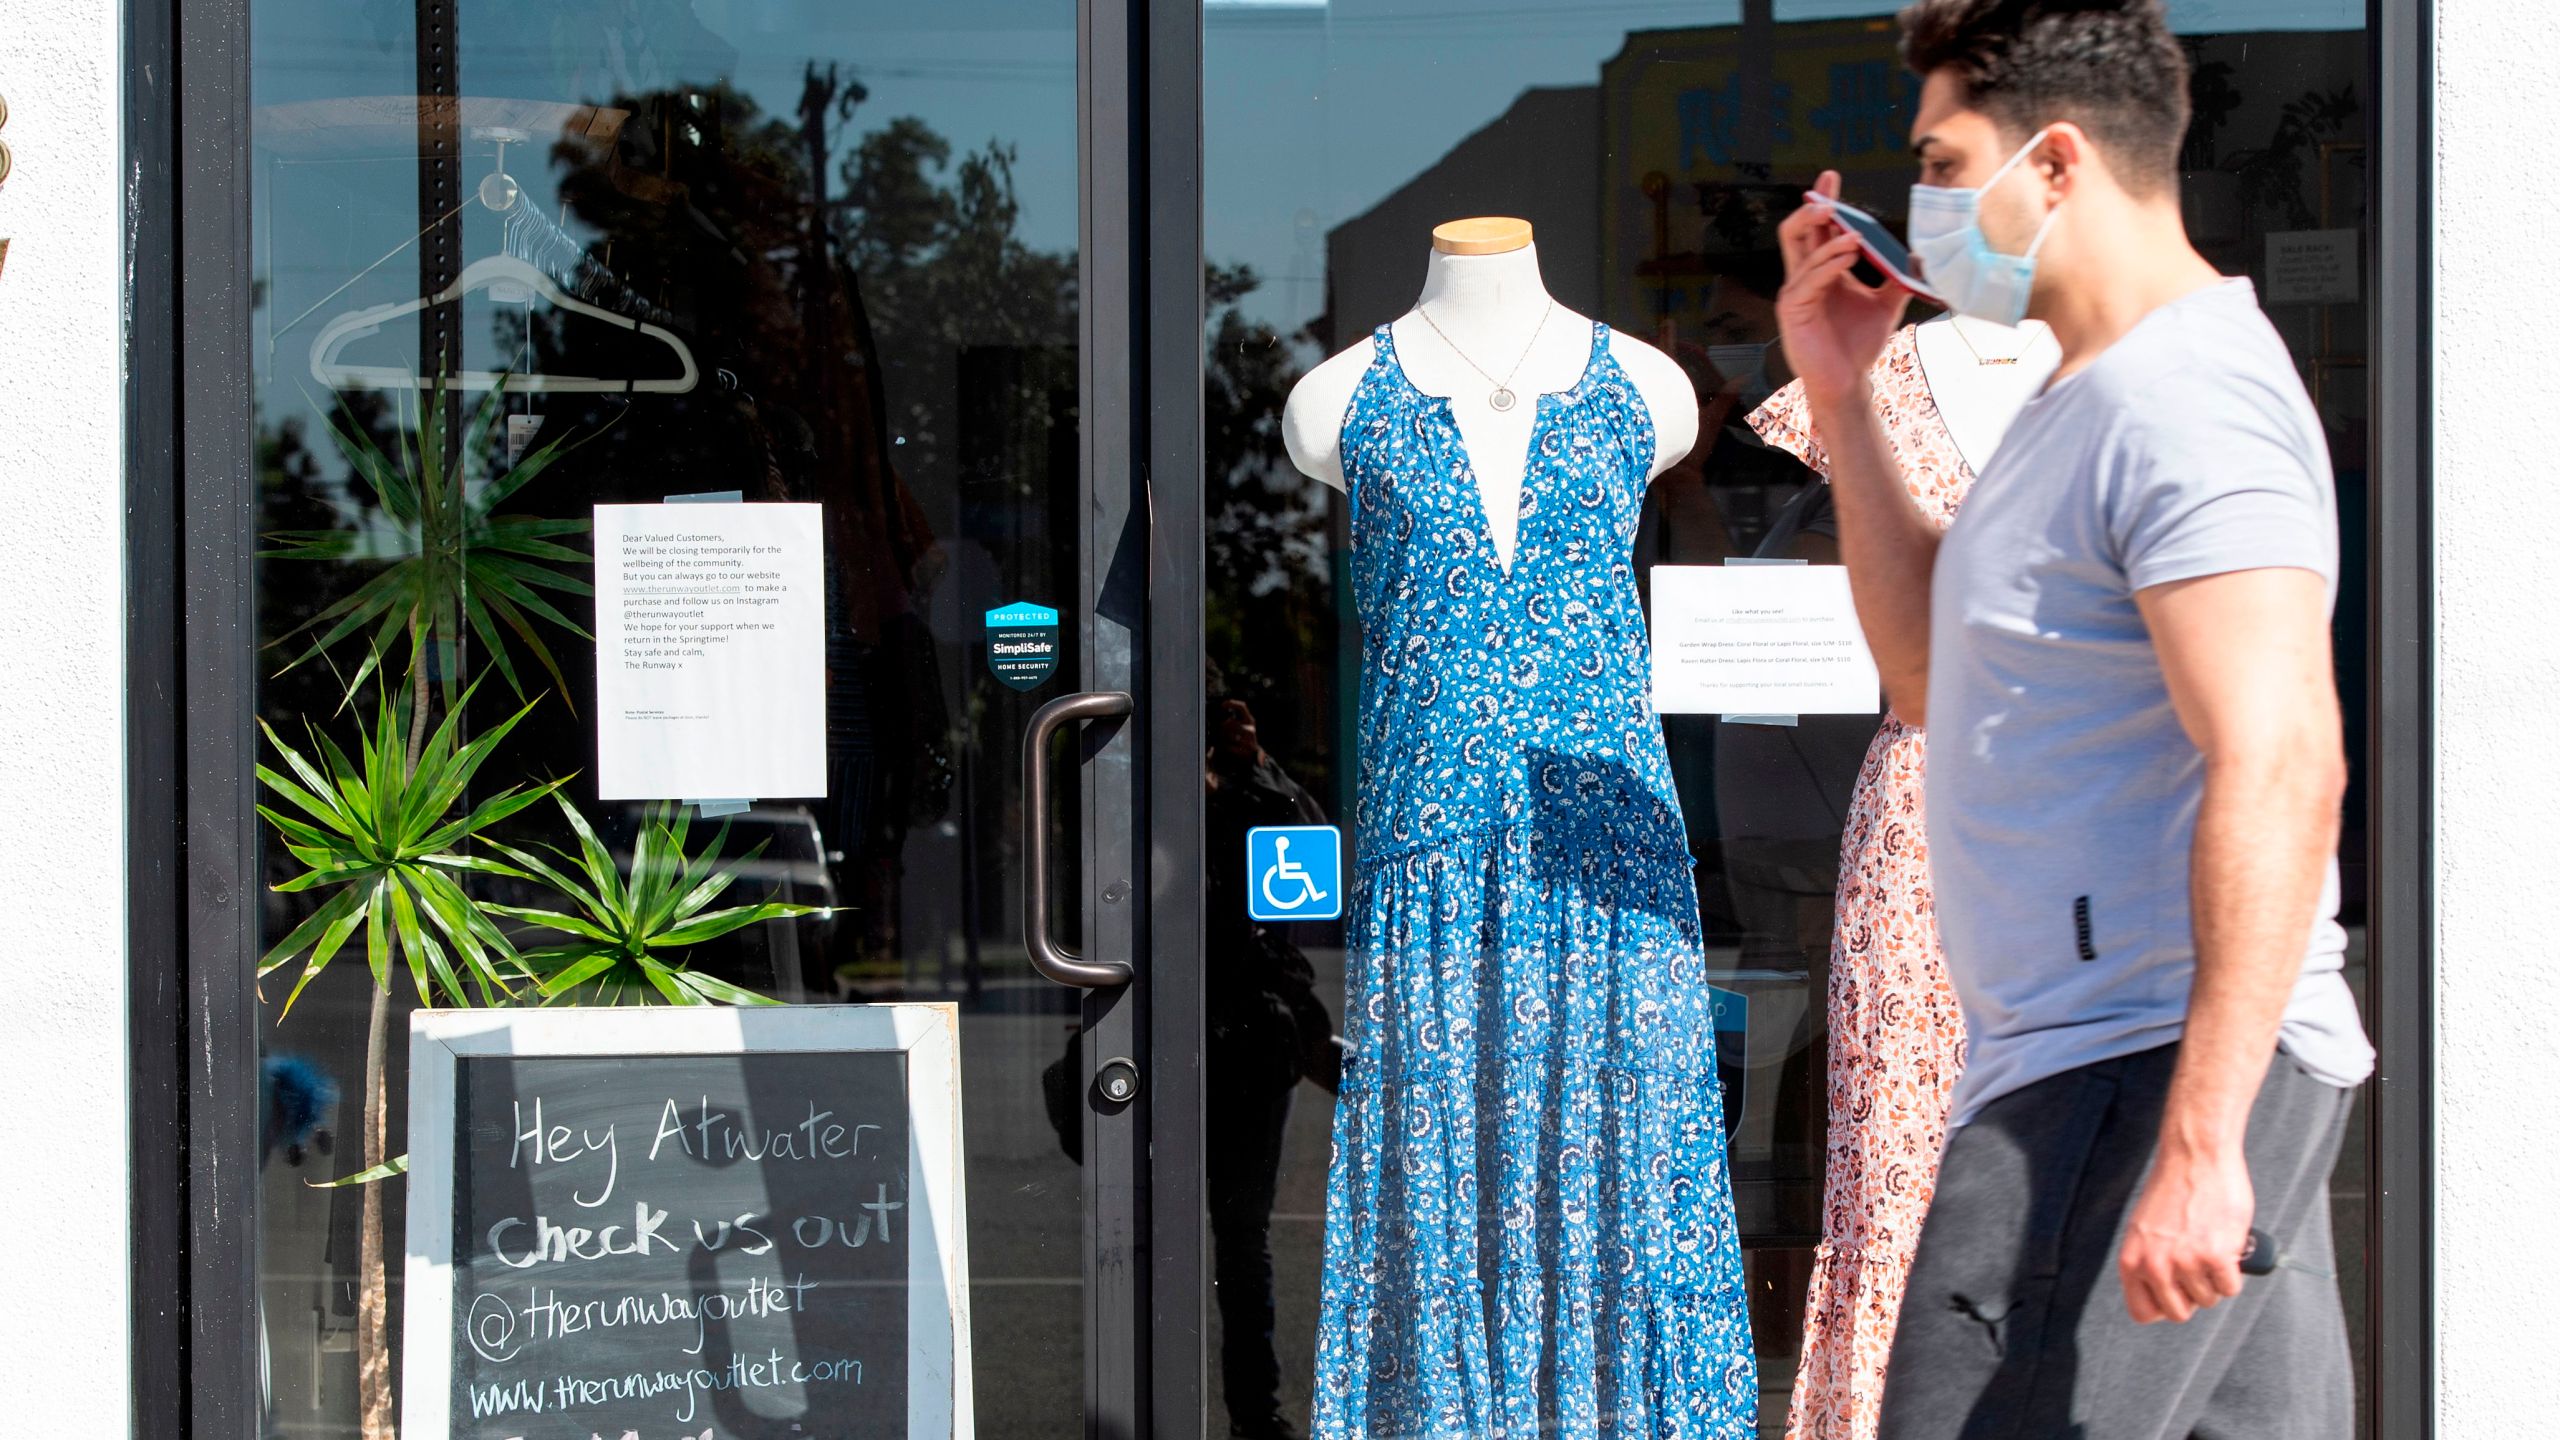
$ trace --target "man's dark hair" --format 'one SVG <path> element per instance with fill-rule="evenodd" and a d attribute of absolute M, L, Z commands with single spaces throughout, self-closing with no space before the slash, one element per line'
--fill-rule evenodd
<path fill-rule="evenodd" d="M 2019 141 L 2050 122 L 2072 121 L 2099 143 L 2122 184 L 2139 194 L 2175 184 L 2178 153 L 2190 119 L 2189 66 L 2170 29 L 2161 0 L 1917 0 L 1900 13 L 1903 58 L 1922 77 L 1946 70 L 1962 88 L 1970 104 Z"/>

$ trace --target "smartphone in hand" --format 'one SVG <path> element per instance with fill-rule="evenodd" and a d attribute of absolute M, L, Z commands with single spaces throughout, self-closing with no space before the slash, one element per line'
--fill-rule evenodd
<path fill-rule="evenodd" d="M 1832 220 L 1855 239 L 1861 252 L 1886 280 L 1931 303 L 1944 307 L 1945 303 L 1920 275 L 1920 266 L 1904 244 L 1875 217 L 1851 204 L 1810 190 L 1804 194 L 1807 202 L 1822 207 Z"/>

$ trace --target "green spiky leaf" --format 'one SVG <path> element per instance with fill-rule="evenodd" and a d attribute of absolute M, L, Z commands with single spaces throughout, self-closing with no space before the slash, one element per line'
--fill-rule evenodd
<path fill-rule="evenodd" d="M 269 729 L 266 734 L 283 768 L 257 767 L 262 784 L 299 814 L 260 806 L 303 870 L 276 885 L 279 892 L 326 892 L 323 903 L 260 958 L 261 976 L 301 961 L 285 1010 L 363 929 L 367 961 L 377 984 L 387 984 L 395 951 L 424 1004 L 497 1003 L 512 995 L 528 974 L 507 935 L 453 877 L 468 872 L 530 878 L 518 867 L 464 850 L 495 824 L 558 788 L 560 781 L 501 789 L 458 817 L 453 816 L 497 744 L 532 707 L 530 703 L 477 740 L 459 744 L 458 707 L 424 739 L 414 760 L 405 756 L 403 743 L 411 718 L 409 698 L 379 689 L 371 723 L 358 732 L 355 757 L 314 724 L 300 750 Z"/>
<path fill-rule="evenodd" d="M 383 566 L 360 585 L 270 645 L 293 648 L 278 673 L 292 670 L 362 636 L 369 648 L 345 684 L 349 703 L 404 636 L 411 671 L 435 655 L 447 657 L 439 681 L 449 710 L 461 685 L 450 659 L 471 639 L 517 698 L 529 699 L 518 657 L 529 657 L 574 711 L 560 666 L 536 621 L 590 639 L 575 621 L 541 594 L 591 595 L 589 556 L 557 541 L 590 529 L 584 520 L 495 513 L 497 509 L 593 434 L 552 440 L 481 483 L 471 479 L 474 468 L 496 468 L 494 430 L 505 409 L 503 386 L 476 404 L 452 449 L 446 443 L 447 391 L 430 387 L 412 411 L 405 402 L 387 448 L 341 399 L 327 426 L 370 504 L 343 505 L 344 528 L 283 530 L 268 534 L 264 558 Z"/>
<path fill-rule="evenodd" d="M 770 1004 L 768 998 L 687 966 L 677 952 L 761 922 L 823 913 L 816 907 L 770 902 L 705 913 L 704 907 L 736 878 L 737 871 L 720 863 L 726 823 L 698 848 L 690 848 L 691 818 L 684 805 L 654 805 L 645 813 L 627 863 L 617 859 L 595 829 L 564 795 L 552 795 L 576 842 L 576 849 L 555 849 L 558 865 L 527 849 L 496 847 L 509 863 L 545 884 L 569 904 L 563 909 L 486 905 L 491 912 L 562 938 L 559 942 L 519 952 L 545 1003 Z M 762 851 L 759 845 L 739 858 L 742 864 Z"/>

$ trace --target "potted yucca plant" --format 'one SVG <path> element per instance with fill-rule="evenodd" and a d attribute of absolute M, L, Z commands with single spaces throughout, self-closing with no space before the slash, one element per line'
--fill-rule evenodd
<path fill-rule="evenodd" d="M 736 876 L 720 862 L 726 826 L 698 853 L 687 852 L 687 820 L 676 806 L 646 816 L 627 871 L 618 867 L 586 819 L 558 795 L 559 779 L 477 792 L 482 769 L 534 706 L 519 657 L 567 688 L 542 626 L 591 637 L 553 601 L 591 596 L 588 556 L 567 544 L 588 522 L 501 512 L 577 441 L 555 440 L 500 468 L 489 461 L 504 389 L 478 403 L 449 444 L 447 395 L 434 388 L 381 441 L 343 403 L 328 426 L 360 487 L 338 504 L 338 527 L 272 532 L 265 559 L 380 566 L 354 589 L 272 643 L 304 642 L 277 674 L 361 643 L 345 673 L 342 711 L 373 681 L 375 704 L 349 748 L 307 717 L 299 744 L 267 729 L 278 764 L 257 769 L 272 802 L 259 810 L 299 869 L 276 889 L 326 897 L 258 962 L 261 978 L 301 962 L 283 1011 L 359 937 L 372 982 L 364 1059 L 362 1168 L 328 1184 L 362 1186 L 356 1339 L 361 1435 L 390 1440 L 394 1432 L 382 1183 L 407 1168 L 389 1149 L 387 1064 L 395 958 L 423 1004 L 480 1006 L 535 1002 L 769 1003 L 760 995 L 683 964 L 680 951 L 753 924 L 814 913 L 809 906 L 763 904 L 709 909 Z M 476 687 L 460 661 L 467 645 L 525 704 L 482 734 L 465 736 L 464 718 Z M 577 848 L 502 846 L 489 833 L 548 795 L 557 801 Z M 473 890 L 472 880 L 498 882 L 539 903 L 502 904 Z M 528 929 L 552 943 L 520 948 Z"/>

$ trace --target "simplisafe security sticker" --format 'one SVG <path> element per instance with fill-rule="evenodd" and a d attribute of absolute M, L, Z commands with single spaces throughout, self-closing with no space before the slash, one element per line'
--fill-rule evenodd
<path fill-rule="evenodd" d="M 1052 678 L 1058 669 L 1061 648 L 1059 618 L 1057 610 L 1022 600 L 984 612 L 987 660 L 991 672 L 1000 682 L 1018 691 L 1030 691 Z"/>
<path fill-rule="evenodd" d="M 1330 920 L 1343 914 L 1342 838 L 1338 826 L 1256 827 L 1248 831 L 1246 859 L 1250 918 L 1259 921 Z"/>

